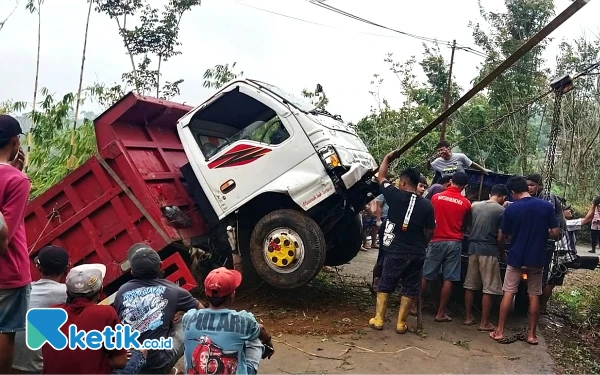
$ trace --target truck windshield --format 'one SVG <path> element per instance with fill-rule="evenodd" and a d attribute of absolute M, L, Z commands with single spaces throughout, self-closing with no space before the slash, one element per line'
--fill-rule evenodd
<path fill-rule="evenodd" d="M 314 109 L 314 105 L 307 100 L 289 93 L 278 87 L 261 81 L 253 80 L 251 81 L 265 88 L 293 105 L 302 111 L 308 112 Z"/>

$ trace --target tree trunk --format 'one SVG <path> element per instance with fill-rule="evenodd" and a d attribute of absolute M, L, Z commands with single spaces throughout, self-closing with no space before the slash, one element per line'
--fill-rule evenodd
<path fill-rule="evenodd" d="M 89 6 L 86 23 L 82 56 L 78 90 L 76 100 L 76 104 L 74 116 L 74 120 L 73 127 L 71 133 L 69 157 L 67 160 L 67 171 L 70 171 L 74 167 L 74 163 L 70 160 L 75 151 L 75 130 L 77 125 L 79 109 L 80 102 L 81 98 L 82 84 L 87 44 L 89 25 L 92 8 L 93 0 L 89 0 L 90 5 Z"/>
<path fill-rule="evenodd" d="M 31 152 L 32 146 L 32 134 L 35 124 L 35 112 L 39 80 L 40 53 L 41 45 L 41 0 L 38 0 L 38 36 L 37 47 L 36 70 L 36 74 L 35 78 L 33 99 L 32 108 L 32 119 L 31 126 L 28 132 L 27 137 L 27 141 L 28 151 L 25 156 L 24 165 L 24 172 L 26 172 L 29 164 L 29 156 Z"/>
<path fill-rule="evenodd" d="M 134 75 L 134 79 L 135 87 L 136 91 L 139 91 L 139 85 L 137 75 L 137 71 L 132 51 L 128 43 L 127 44 L 124 39 L 124 43 L 129 55 L 131 64 L 132 64 L 132 71 Z M 119 20 L 116 16 L 115 19 L 116 21 L 120 32 L 126 28 L 126 19 L 127 15 L 124 15 L 123 26 L 122 28 Z"/>
<path fill-rule="evenodd" d="M 162 55 L 159 55 L 158 66 L 157 72 L 156 89 L 156 97 L 159 98 L 160 98 L 160 74 L 162 58 Z"/>

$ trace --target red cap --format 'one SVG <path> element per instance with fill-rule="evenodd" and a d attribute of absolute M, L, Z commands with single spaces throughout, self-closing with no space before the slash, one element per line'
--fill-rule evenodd
<path fill-rule="evenodd" d="M 221 267 L 210 272 L 205 279 L 204 283 L 205 293 L 208 297 L 225 297 L 231 294 L 240 286 L 242 279 L 241 273 L 235 270 L 231 270 L 224 267 Z"/>

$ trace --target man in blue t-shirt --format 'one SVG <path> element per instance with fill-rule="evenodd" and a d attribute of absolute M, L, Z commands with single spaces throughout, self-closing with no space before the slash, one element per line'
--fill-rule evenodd
<path fill-rule="evenodd" d="M 542 293 L 542 278 L 546 257 L 547 241 L 549 237 L 557 239 L 560 233 L 559 225 L 550 202 L 532 197 L 529 193 L 526 178 L 518 176 L 512 176 L 505 185 L 516 201 L 507 207 L 504 213 L 501 228 L 501 234 L 505 236 L 510 244 L 508 249 L 507 266 L 503 286 L 504 293 L 500 308 L 499 321 L 496 330 L 490 333 L 490 337 L 496 340 L 504 339 L 504 329 L 508 314 L 511 308 L 513 298 L 517 291 L 523 273 L 527 274 L 529 305 L 527 343 L 537 345 L 536 328 L 540 313 L 540 304 L 539 297 Z"/>
<path fill-rule="evenodd" d="M 270 335 L 263 326 L 258 323 L 252 314 L 244 310 L 238 311 L 230 309 L 235 297 L 235 290 L 241 285 L 242 275 L 237 271 L 221 267 L 210 272 L 204 282 L 205 292 L 209 300 L 209 308 L 198 310 L 190 310 L 183 316 L 183 324 L 185 348 L 185 366 L 187 374 L 255 374 L 258 369 L 258 364 L 253 358 L 249 358 L 247 350 L 254 347 L 258 338 L 268 351 L 265 355 L 269 358 L 274 353 Z"/>

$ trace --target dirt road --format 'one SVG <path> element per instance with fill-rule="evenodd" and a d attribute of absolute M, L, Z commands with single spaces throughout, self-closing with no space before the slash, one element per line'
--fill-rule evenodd
<path fill-rule="evenodd" d="M 331 289 L 328 278 L 338 279 L 338 275 L 334 274 L 316 280 L 317 287 L 311 287 L 303 292 L 285 293 L 277 296 L 259 290 L 241 298 L 240 307 L 250 311 L 272 331 L 277 354 L 260 364 L 259 375 L 302 374 L 376 374 L 381 375 L 402 373 L 451 375 L 468 374 L 498 375 L 503 374 L 554 374 L 553 361 L 546 349 L 546 341 L 540 336 L 540 345 L 532 346 L 520 341 L 507 345 L 501 345 L 489 338 L 487 333 L 477 331 L 476 326 L 467 327 L 463 325 L 461 314 L 453 313 L 454 321 L 446 323 L 435 323 L 431 312 L 425 310 L 423 315 L 425 334 L 421 336 L 414 333 L 399 335 L 393 331 L 398 311 L 398 296 L 393 297 L 388 310 L 386 326 L 383 331 L 373 331 L 368 326 L 368 318 L 373 315 L 375 299 L 365 290 L 366 281 L 371 279 L 370 272 L 376 256 L 376 250 L 363 252 L 340 272 L 339 278 L 344 280 L 342 289 Z M 510 322 L 509 327 L 517 330 L 522 327 L 523 319 L 516 319 Z M 361 293 L 353 292 L 345 296 L 343 291 L 349 289 L 362 289 Z M 416 318 L 411 317 L 409 325 L 416 326 Z"/>
<path fill-rule="evenodd" d="M 530 373 L 553 373 L 553 359 L 548 355 L 545 340 L 541 336 L 539 345 L 533 346 L 520 341 L 507 345 L 501 345 L 490 339 L 487 333 L 477 331 L 476 326 L 467 327 L 462 324 L 462 317 L 458 314 L 453 315 L 455 321 L 444 323 L 433 322 L 433 313 L 424 310 L 424 320 L 425 338 L 411 332 L 400 336 L 394 332 L 398 302 L 389 308 L 387 317 L 388 321 L 383 331 L 373 331 L 368 326 L 368 319 L 374 312 L 374 299 L 371 295 L 363 298 L 372 305 L 360 312 L 364 302 L 356 303 L 356 314 L 349 314 L 349 306 L 343 305 L 337 309 L 316 293 L 313 297 L 325 306 L 323 310 L 314 311 L 316 307 L 307 305 L 301 314 L 297 311 L 302 304 L 300 297 L 282 301 L 287 309 L 285 314 L 266 315 L 257 300 L 245 304 L 252 304 L 246 308 L 257 313 L 258 318 L 274 332 L 276 355 L 261 363 L 260 372 L 264 374 L 281 373 L 306 374 L 319 373 L 359 373 L 363 374 L 388 373 Z M 376 256 L 376 250 L 362 253 L 339 273 L 347 281 L 346 288 L 358 288 L 357 280 L 371 280 L 370 272 Z M 510 328 L 519 329 L 522 325 L 522 319 L 509 323 Z M 410 325 L 416 325 L 416 318 L 411 317 Z M 339 324 L 340 320 L 345 320 L 345 324 Z M 335 334 L 336 330 L 343 334 Z M 332 329 L 327 329 L 328 323 Z"/>

